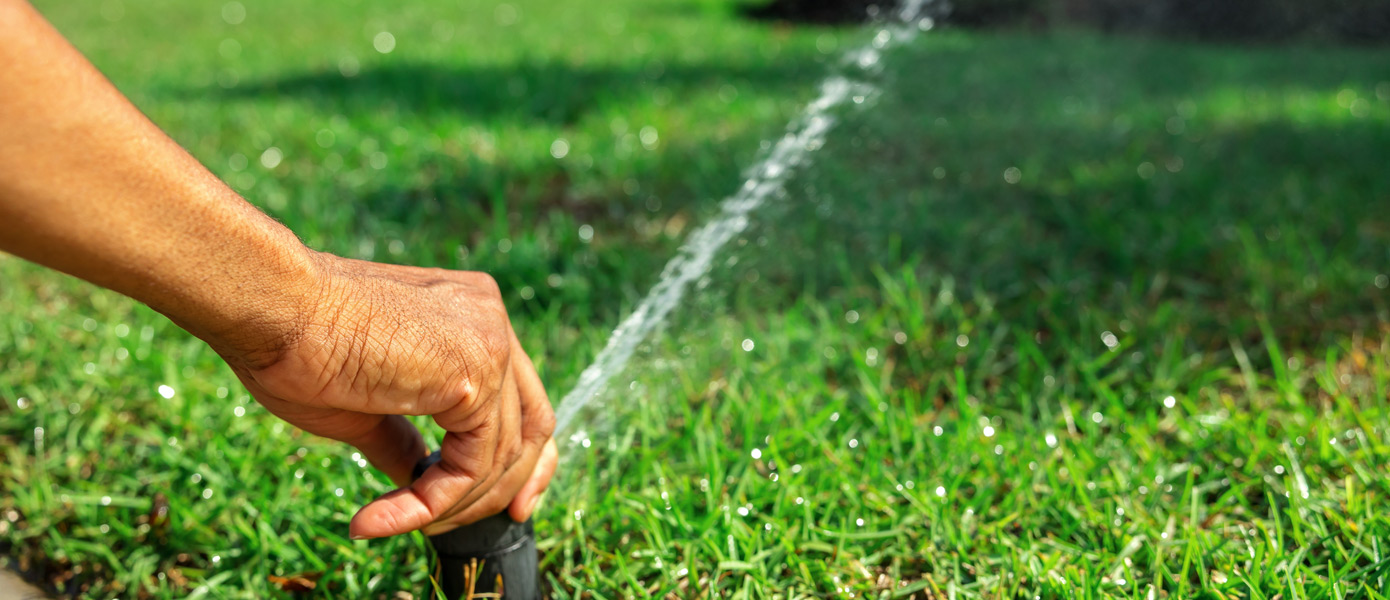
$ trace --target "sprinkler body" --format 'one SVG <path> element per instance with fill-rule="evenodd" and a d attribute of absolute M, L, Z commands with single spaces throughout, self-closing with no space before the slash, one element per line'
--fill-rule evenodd
<path fill-rule="evenodd" d="M 471 597 L 500 598 L 507 600 L 539 600 L 541 596 L 539 583 L 538 558 L 532 520 L 517 524 L 505 511 L 474 523 L 428 538 L 438 555 L 439 563 L 436 579 L 440 588 L 449 600 L 467 600 Z M 440 460 L 440 453 L 436 451 L 416 465 L 414 474 L 417 478 L 431 465 Z M 427 591 L 427 597 L 432 597 L 433 589 Z"/>

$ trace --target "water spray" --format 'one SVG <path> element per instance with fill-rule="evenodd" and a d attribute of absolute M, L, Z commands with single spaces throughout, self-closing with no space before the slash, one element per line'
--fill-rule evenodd
<path fill-rule="evenodd" d="M 872 85 L 834 74 L 822 83 L 820 95 L 789 125 L 789 130 L 749 172 L 749 177 L 737 193 L 721 202 L 719 215 L 692 233 L 661 273 L 658 281 L 634 311 L 619 325 L 593 363 L 581 373 L 577 386 L 561 400 L 557 409 L 556 437 L 566 434 L 579 412 L 602 394 L 609 379 L 624 368 L 640 343 L 661 326 L 683 297 L 687 286 L 709 272 L 716 252 L 749 226 L 752 212 L 771 199 L 781 196 L 791 172 L 810 161 L 810 154 L 821 147 L 834 123 L 832 110 L 849 101 L 859 103 L 876 91 Z M 440 559 L 436 580 L 448 599 L 494 598 L 529 600 L 541 599 L 537 553 L 532 522 L 516 523 L 504 512 L 467 526 L 429 538 Z M 931 0 L 902 0 L 896 11 L 882 18 L 872 42 L 846 53 L 846 63 L 853 71 L 876 71 L 882 51 L 932 27 L 933 20 L 925 9 Z M 437 451 L 416 465 L 416 478 L 428 467 L 441 459 Z M 571 433 L 571 439 L 583 438 L 585 432 Z"/>

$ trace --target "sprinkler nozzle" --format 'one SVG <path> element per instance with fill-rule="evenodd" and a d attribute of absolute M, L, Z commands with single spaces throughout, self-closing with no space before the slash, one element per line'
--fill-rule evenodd
<path fill-rule="evenodd" d="M 463 600 L 483 594 L 501 594 L 495 597 L 510 600 L 537 600 L 541 598 L 539 582 L 538 560 L 533 524 L 530 519 L 523 523 L 516 522 L 505 511 L 479 521 L 429 538 L 440 562 L 435 577 L 441 590 L 449 600 Z M 440 453 L 436 451 L 415 465 L 414 477 L 419 478 L 427 468 L 440 460 Z"/>

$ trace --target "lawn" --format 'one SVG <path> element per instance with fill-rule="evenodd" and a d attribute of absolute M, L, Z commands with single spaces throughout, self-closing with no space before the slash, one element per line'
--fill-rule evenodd
<path fill-rule="evenodd" d="M 497 277 L 554 400 L 561 398 L 688 233 L 738 187 L 764 140 L 776 139 L 828 73 L 845 72 L 880 89 L 842 111 L 823 148 L 723 255 L 711 275 L 564 441 L 565 462 L 537 516 L 543 574 L 555 597 L 1384 598 L 1390 570 L 1390 178 L 1390 54 L 1373 48 L 1220 46 L 1074 33 L 932 31 L 885 56 L 880 71 L 846 68 L 837 57 L 873 36 L 855 28 L 789 27 L 746 19 L 728 0 L 648 0 L 431 3 L 107 2 L 94 6 L 46 1 L 37 5 L 145 111 L 219 175 L 318 249 L 383 261 L 490 271 Z M 289 595 L 269 576 L 320 575 L 314 596 L 392 598 L 400 590 L 425 595 L 428 553 L 421 537 L 349 542 L 345 524 L 357 505 L 389 488 L 348 449 L 295 432 L 255 405 L 213 353 L 142 305 L 3 256 L 0 260 L 0 546 L 10 562 L 74 597 L 262 597 Z"/>

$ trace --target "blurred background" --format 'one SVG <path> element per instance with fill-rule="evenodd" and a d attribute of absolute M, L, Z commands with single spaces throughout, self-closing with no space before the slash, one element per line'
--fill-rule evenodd
<path fill-rule="evenodd" d="M 1212 3 L 1194 0 L 957 0 L 937 4 L 937 9 L 949 14 L 952 24 L 976 28 L 1083 28 L 1114 33 L 1144 33 L 1191 39 L 1284 42 L 1297 39 L 1383 44 L 1390 24 L 1390 9 L 1381 0 L 1336 0 L 1319 4 L 1282 0 L 1236 0 Z M 775 0 L 747 5 L 747 14 L 770 18 L 830 22 L 860 21 L 873 3 L 863 0 Z"/>
<path fill-rule="evenodd" d="M 1390 420 L 1390 176 L 1390 1 L 980 0 L 928 3 L 921 18 L 898 24 L 894 5 L 854 0 L 460 0 L 405 2 L 96 0 L 34 4 L 140 108 L 227 183 L 321 251 L 386 262 L 486 271 L 495 275 L 554 401 L 561 399 L 692 232 L 713 218 L 832 77 L 854 82 L 855 96 L 827 112 L 835 125 L 724 249 L 661 328 L 562 436 L 565 462 L 537 516 L 544 584 L 554 597 L 1188 598 L 1379 597 L 1389 574 Z M 7 566 L 60 597 L 429 597 L 429 549 L 420 535 L 358 543 L 345 538 L 351 513 L 390 485 L 350 449 L 296 432 L 255 405 L 214 353 L 138 303 L 0 255 L 0 551 Z"/>

